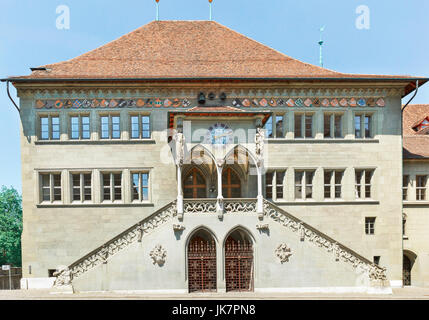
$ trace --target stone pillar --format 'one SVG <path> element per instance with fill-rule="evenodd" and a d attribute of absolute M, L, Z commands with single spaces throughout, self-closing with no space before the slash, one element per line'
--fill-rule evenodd
<path fill-rule="evenodd" d="M 218 193 L 216 207 L 219 220 L 223 219 L 224 209 L 223 199 L 222 190 L 222 173 L 224 161 L 222 160 L 218 160 L 216 164 L 217 172 L 217 179 L 218 185 L 217 189 Z"/>
<path fill-rule="evenodd" d="M 259 164 L 257 167 L 257 182 L 258 186 L 257 205 L 257 211 L 259 219 L 263 220 L 263 204 L 262 185 L 262 172 L 261 167 Z"/>
<path fill-rule="evenodd" d="M 182 168 L 180 164 L 178 164 L 177 167 L 177 193 L 178 191 L 177 198 L 177 214 L 179 219 L 182 220 L 183 218 L 183 198 L 182 179 Z"/>

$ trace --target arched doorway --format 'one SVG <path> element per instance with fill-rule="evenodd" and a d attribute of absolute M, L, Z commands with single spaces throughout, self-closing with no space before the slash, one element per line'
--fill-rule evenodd
<path fill-rule="evenodd" d="M 214 240 L 210 233 L 205 230 L 200 230 L 192 236 L 189 242 L 187 256 L 188 254 L 188 285 L 189 293 L 196 292 L 212 292 L 217 290 L 217 275 L 216 268 L 217 270 L 216 257 L 216 245 Z"/>
<path fill-rule="evenodd" d="M 240 198 L 241 196 L 241 182 L 239 177 L 235 171 L 231 168 L 227 168 L 223 170 L 222 177 L 222 195 L 226 198 Z"/>
<path fill-rule="evenodd" d="M 228 237 L 225 243 L 225 270 L 226 290 L 227 292 L 236 291 L 240 292 L 247 291 L 253 291 L 253 282 L 254 278 L 253 265 L 253 242 L 250 237 L 245 231 L 238 229 L 231 233 Z"/>
<path fill-rule="evenodd" d="M 403 285 L 406 286 L 411 286 L 411 278 L 412 262 L 410 258 L 406 255 L 404 253 L 403 258 Z"/>
<path fill-rule="evenodd" d="M 183 188 L 184 198 L 207 198 L 207 190 L 206 181 L 204 177 L 198 169 L 194 167 L 188 173 L 184 180 Z"/>

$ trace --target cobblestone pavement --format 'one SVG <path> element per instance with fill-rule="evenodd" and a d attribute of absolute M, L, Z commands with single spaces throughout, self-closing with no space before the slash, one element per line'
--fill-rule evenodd
<path fill-rule="evenodd" d="M 176 300 L 174 299 L 187 300 L 196 299 L 203 300 L 208 299 L 231 300 L 243 300 L 247 299 L 256 300 L 316 300 L 320 299 L 329 300 L 420 300 L 429 300 L 429 288 L 408 287 L 406 288 L 393 289 L 393 294 L 388 295 L 384 294 L 379 295 L 359 294 L 345 294 L 290 293 L 286 294 L 274 293 L 273 294 L 267 293 L 227 293 L 191 294 L 184 295 L 182 294 L 139 294 L 108 292 L 80 293 L 71 294 L 63 293 L 55 293 L 50 290 L 0 290 L 0 300 L 68 300 L 73 299 L 88 300 L 117 299 L 140 300 Z"/>

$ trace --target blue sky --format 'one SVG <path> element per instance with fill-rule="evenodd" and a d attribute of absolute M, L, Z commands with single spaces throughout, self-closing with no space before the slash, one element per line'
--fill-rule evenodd
<path fill-rule="evenodd" d="M 400 1 L 384 0 L 268 0 L 264 1 L 226 0 L 213 0 L 213 19 L 245 35 L 295 58 L 318 65 L 319 55 L 318 43 L 320 26 L 326 25 L 324 36 L 325 43 L 324 58 L 325 67 L 342 72 L 353 73 L 429 76 L 429 43 L 428 39 L 429 25 L 429 1 L 415 0 Z M 155 0 L 123 0 L 119 1 L 89 0 L 1 0 L 0 9 L 0 77 L 29 74 L 29 68 L 70 59 L 115 39 L 155 19 Z M 14 186 L 21 192 L 21 168 L 20 161 L 19 116 L 6 95 L 6 87 L 3 82 L 0 86 L 0 144 L 2 152 L 0 159 L 0 185 Z M 160 0 L 160 20 L 207 20 L 209 16 L 208 0 Z M 56 8 L 60 5 L 67 5 L 70 9 L 70 30 L 60 30 L 56 29 Z M 356 28 L 356 7 L 366 5 L 370 11 L 370 28 L 366 30 Z M 413 103 L 429 103 L 429 84 L 422 88 Z"/>

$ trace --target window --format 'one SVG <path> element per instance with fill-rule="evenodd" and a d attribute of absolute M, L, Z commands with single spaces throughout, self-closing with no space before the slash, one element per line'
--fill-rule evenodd
<path fill-rule="evenodd" d="M 118 115 L 105 115 L 101 116 L 101 139 L 120 139 L 121 134 L 120 129 L 120 116 Z"/>
<path fill-rule="evenodd" d="M 339 114 L 325 114 L 324 117 L 324 138 L 343 138 L 342 127 L 342 123 L 343 115 Z"/>
<path fill-rule="evenodd" d="M 408 191 L 409 179 L 409 175 L 404 175 L 403 178 L 403 189 L 402 187 L 403 193 L 403 200 L 408 200 Z"/>
<path fill-rule="evenodd" d="M 418 175 L 420 176 L 416 176 L 416 200 L 419 201 L 425 201 L 426 199 L 426 192 L 427 180 L 427 176 L 425 175 Z"/>
<path fill-rule="evenodd" d="M 58 115 L 48 115 L 44 116 L 40 116 L 40 139 L 43 140 L 59 140 L 60 138 L 60 120 Z"/>
<path fill-rule="evenodd" d="M 372 138 L 372 116 L 367 114 L 363 114 L 359 115 L 355 115 L 355 138 L 359 139 L 360 138 Z"/>
<path fill-rule="evenodd" d="M 150 120 L 150 116 L 148 115 L 132 115 L 131 118 L 131 138 L 134 139 L 150 139 L 151 135 Z"/>
<path fill-rule="evenodd" d="M 314 171 L 308 171 L 295 171 L 295 199 L 311 199 L 313 196 L 313 183 Z"/>
<path fill-rule="evenodd" d="M 273 184 L 274 172 L 266 172 L 265 179 L 266 177 L 266 195 L 267 199 L 272 199 L 273 197 Z"/>
<path fill-rule="evenodd" d="M 295 114 L 294 123 L 295 121 L 294 128 L 295 138 L 313 138 L 313 114 Z"/>
<path fill-rule="evenodd" d="M 273 138 L 273 118 L 271 115 L 265 124 L 264 128 L 266 131 L 266 136 L 269 138 Z"/>
<path fill-rule="evenodd" d="M 374 235 L 375 233 L 375 222 L 376 218 L 374 217 L 366 217 L 365 220 L 365 233 L 368 235 Z"/>
<path fill-rule="evenodd" d="M 282 115 L 277 115 L 275 116 L 276 120 L 276 138 L 283 138 L 284 136 L 284 116 Z"/>
<path fill-rule="evenodd" d="M 356 198 L 359 199 L 371 198 L 372 196 L 372 179 L 374 172 L 374 170 L 370 170 L 366 169 L 368 170 L 355 170 L 355 190 Z"/>
<path fill-rule="evenodd" d="M 118 201 L 122 200 L 122 174 L 120 173 L 103 173 L 102 175 L 103 189 L 103 200 L 106 201 Z"/>
<path fill-rule="evenodd" d="M 329 170 L 325 170 L 324 175 L 324 195 L 325 199 L 337 199 L 342 198 L 342 180 L 344 173 L 344 171 Z"/>
<path fill-rule="evenodd" d="M 375 265 L 379 265 L 380 261 L 380 256 L 374 256 L 373 259 L 373 261 Z"/>
<path fill-rule="evenodd" d="M 89 115 L 72 115 L 74 116 L 70 116 L 70 125 L 71 131 L 70 133 L 71 139 L 90 139 L 90 119 Z"/>
<path fill-rule="evenodd" d="M 62 200 L 61 193 L 61 173 L 46 173 L 40 174 L 41 188 L 41 202 L 49 202 L 60 201 Z"/>
<path fill-rule="evenodd" d="M 92 179 L 91 173 L 78 173 L 76 174 L 72 174 L 72 201 L 80 201 L 78 202 L 91 201 L 92 199 Z"/>
<path fill-rule="evenodd" d="M 285 170 L 277 170 L 273 171 L 270 171 L 266 173 L 266 197 L 269 199 L 273 199 L 275 200 L 284 198 L 284 186 Z M 273 195 L 275 195 L 275 198 L 273 198 Z"/>
<path fill-rule="evenodd" d="M 132 195 L 133 193 L 132 200 L 135 201 L 145 201 L 149 200 L 149 175 L 148 171 L 143 173 L 132 173 Z"/>

